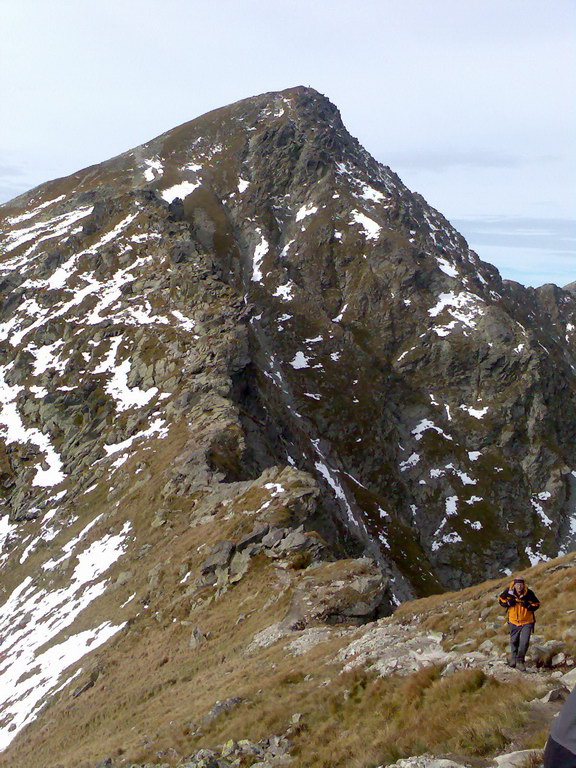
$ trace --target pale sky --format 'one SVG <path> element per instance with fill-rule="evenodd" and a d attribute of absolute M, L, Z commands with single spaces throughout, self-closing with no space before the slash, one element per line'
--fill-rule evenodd
<path fill-rule="evenodd" d="M 273 0 L 0 0 L 0 92 L 3 108 L 0 123 L 0 201 L 4 201 L 37 184 L 114 156 L 209 110 L 254 94 L 308 84 L 328 96 L 340 108 L 345 124 L 371 154 L 397 172 L 410 189 L 417 191 L 454 223 L 482 258 L 495 264 L 504 276 L 533 286 L 552 281 L 561 285 L 576 280 L 576 102 L 576 5 L 574 0 L 400 0 Z"/>

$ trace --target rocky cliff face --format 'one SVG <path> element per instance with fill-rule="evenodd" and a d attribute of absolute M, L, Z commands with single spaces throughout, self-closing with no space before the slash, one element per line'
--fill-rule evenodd
<path fill-rule="evenodd" d="M 57 648 L 76 637 L 77 657 L 125 631 L 124 623 L 162 596 L 187 589 L 198 605 L 197 589 L 226 589 L 244 577 L 254 557 L 328 569 L 334 561 L 358 563 L 363 575 L 352 595 L 310 585 L 296 588 L 283 622 L 361 621 L 386 613 L 402 599 L 468 584 L 568 551 L 576 535 L 576 294 L 551 285 L 534 290 L 501 279 L 496 269 L 480 261 L 446 219 L 369 155 L 345 130 L 336 107 L 314 90 L 297 88 L 244 100 L 194 120 L 114 159 L 39 187 L 0 208 L 0 527 L 3 537 L 4 640 L 22 662 L 15 684 L 51 638 Z M 28 704 L 21 712 L 9 697 L 6 723 L 17 732 L 30 718 L 61 672 L 50 655 L 56 677 L 25 680 Z M 184 571 L 160 590 L 165 560 Z M 189 572 L 201 579 L 194 588 L 185 584 Z M 365 555 L 378 563 L 378 572 L 363 564 Z M 202 561 L 210 544 L 212 563 Z"/>
<path fill-rule="evenodd" d="M 322 505 L 383 562 L 394 563 L 416 590 L 458 585 L 557 551 L 570 544 L 575 459 L 575 293 L 551 285 L 535 290 L 501 280 L 495 269 L 481 262 L 447 221 L 376 161 L 347 133 L 333 104 L 312 90 L 299 88 L 243 101 L 199 118 L 115 159 L 41 187 L 3 207 L 2 350 L 4 448 L 2 463 L 4 505 L 12 520 L 40 515 L 53 487 L 74 494 L 106 472 L 107 456 L 127 455 L 142 440 L 154 440 L 177 424 L 194 425 L 198 450 L 179 458 L 182 465 L 171 486 L 180 496 L 208 477 L 228 481 L 254 476 L 274 463 L 289 463 L 314 473 L 324 492 Z M 199 431 L 193 409 L 210 414 Z"/>

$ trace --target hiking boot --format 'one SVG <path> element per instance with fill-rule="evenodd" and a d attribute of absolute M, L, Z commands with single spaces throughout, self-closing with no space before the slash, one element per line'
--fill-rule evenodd
<path fill-rule="evenodd" d="M 526 666 L 524 660 L 522 660 L 518 659 L 516 663 L 516 668 L 520 671 L 525 672 L 526 670 Z"/>
<path fill-rule="evenodd" d="M 513 655 L 509 655 L 507 661 L 507 665 L 510 667 L 514 668 L 517 666 L 517 662 L 515 657 Z"/>

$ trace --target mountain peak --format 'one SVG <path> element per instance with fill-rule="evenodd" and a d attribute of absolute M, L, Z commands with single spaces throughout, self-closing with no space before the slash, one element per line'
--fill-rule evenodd
<path fill-rule="evenodd" d="M 558 287 L 530 290 L 502 280 L 494 267 L 481 261 L 451 224 L 350 137 L 329 99 L 302 86 L 243 100 L 197 118 L 110 160 L 39 187 L 0 208 L 0 521 L 2 578 L 7 597 L 0 639 L 7 649 L 20 642 L 20 627 L 30 625 L 25 663 L 51 669 L 43 685 L 31 686 L 25 673 L 0 669 L 8 741 L 36 717 L 39 701 L 66 684 L 67 669 L 112 638 L 130 655 L 133 622 L 164 631 L 181 647 L 182 633 L 224 599 L 230 612 L 236 593 L 250 606 L 245 584 L 272 583 L 280 598 L 266 602 L 279 625 L 271 630 L 260 612 L 246 624 L 272 643 L 298 627 L 334 622 L 370 621 L 408 598 L 472 584 L 555 556 L 574 546 L 573 498 L 576 467 L 576 294 Z M 213 631 L 194 625 L 193 649 Z M 81 648 L 71 662 L 60 646 Z M 341 591 L 342 583 L 355 585 L 348 599 Z"/>
<path fill-rule="evenodd" d="M 260 107 L 266 105 L 282 106 L 286 111 L 287 117 L 291 109 L 294 114 L 300 112 L 310 112 L 315 111 L 320 114 L 330 113 L 334 115 L 339 115 L 339 110 L 326 96 L 310 86 L 299 85 L 279 91 L 266 92 L 257 96 L 242 99 L 223 109 L 240 110 L 252 103 L 256 104 Z"/>

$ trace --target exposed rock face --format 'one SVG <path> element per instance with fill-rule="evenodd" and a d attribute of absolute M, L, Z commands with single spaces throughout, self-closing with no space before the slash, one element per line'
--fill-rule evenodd
<path fill-rule="evenodd" d="M 481 262 L 447 221 L 367 154 L 345 130 L 336 107 L 313 90 L 298 88 L 243 101 L 199 118 L 113 160 L 40 187 L 4 206 L 1 325 L 5 444 L 1 458 L 4 507 L 15 521 L 46 510 L 50 489 L 62 481 L 69 495 L 101 478 L 111 463 L 94 464 L 127 441 L 154 440 L 177 424 L 192 426 L 193 436 L 166 491 L 186 496 L 211 479 L 230 481 L 254 476 L 267 466 L 288 461 L 314 474 L 324 491 L 321 506 L 330 516 L 339 513 L 343 524 L 368 551 L 406 576 L 407 584 L 396 574 L 398 595 L 463 584 L 538 557 L 555 555 L 572 542 L 576 424 L 574 358 L 575 296 L 551 284 L 534 291 L 501 279 L 494 268 Z"/>
<path fill-rule="evenodd" d="M 298 88 L 245 100 L 205 115 L 109 161 L 39 187 L 0 207 L 0 531 L 5 542 L 0 562 L 6 575 L 5 629 L 57 587 L 68 596 L 68 625 L 84 610 L 86 589 L 104 588 L 109 569 L 121 556 L 133 559 L 114 575 L 116 592 L 135 586 L 144 607 L 152 605 L 166 587 L 166 568 L 158 560 L 141 573 L 158 542 L 187 526 L 202 531 L 217 521 L 223 530 L 198 546 L 198 558 L 181 575 L 195 605 L 217 598 L 243 579 L 254 563 L 279 564 L 303 575 L 283 622 L 358 623 L 389 613 L 393 603 L 415 595 L 468 584 L 571 548 L 574 539 L 576 444 L 576 293 L 549 285 L 533 290 L 501 279 L 496 269 L 480 261 L 446 219 L 370 156 L 345 130 L 336 107 L 314 90 Z M 322 586 L 313 580 L 341 558 L 353 558 L 348 581 Z M 103 643 L 122 627 L 108 623 L 97 640 Z M 40 632 L 48 618 L 33 613 Z M 194 643 L 206 640 L 200 625 Z"/>

